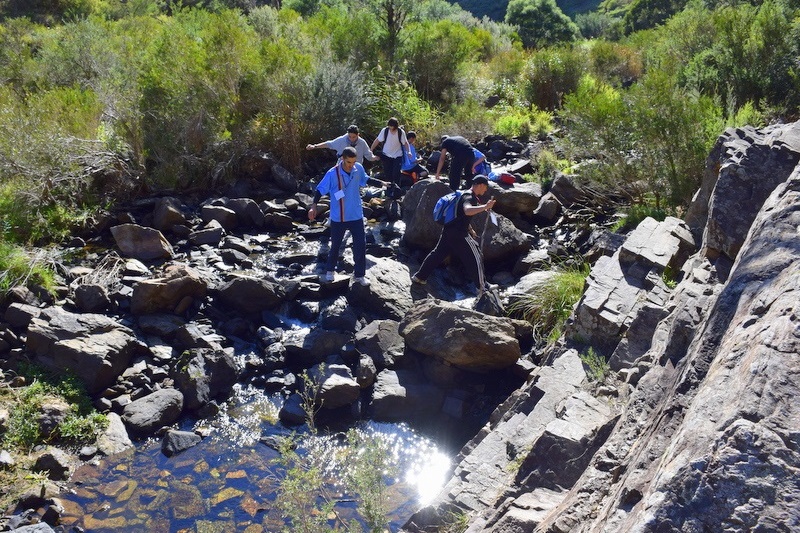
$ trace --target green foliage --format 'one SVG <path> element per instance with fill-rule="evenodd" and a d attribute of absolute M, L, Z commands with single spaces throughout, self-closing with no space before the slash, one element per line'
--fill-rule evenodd
<path fill-rule="evenodd" d="M 371 96 L 373 103 L 371 109 L 372 122 L 368 124 L 370 129 L 377 132 L 384 126 L 387 117 L 396 116 L 406 131 L 414 130 L 417 134 L 417 143 L 420 147 L 425 141 L 438 140 L 434 135 L 433 130 L 440 121 L 442 115 L 429 102 L 419 96 L 415 88 L 409 83 L 404 81 L 396 82 L 378 73 L 370 85 L 372 92 Z"/>
<path fill-rule="evenodd" d="M 537 138 L 542 139 L 546 137 L 554 128 L 552 113 L 540 110 L 532 106 L 530 110 L 515 108 L 496 107 L 492 109 L 492 113 L 497 117 L 493 130 L 496 133 L 508 137 Z"/>
<path fill-rule="evenodd" d="M 36 285 L 43 287 L 50 293 L 54 293 L 56 284 L 54 271 L 46 265 L 41 257 L 41 253 L 30 254 L 20 247 L 0 239 L 0 301 L 13 288 L 17 286 Z"/>
<path fill-rule="evenodd" d="M 418 94 L 427 100 L 443 103 L 455 101 L 455 88 L 465 62 L 478 55 L 482 43 L 476 35 L 460 25 L 449 20 L 442 20 L 436 22 L 426 21 L 409 25 L 407 29 L 406 39 L 399 51 L 400 59 L 405 63 L 409 78 L 414 85 Z"/>
<path fill-rule="evenodd" d="M 590 347 L 587 351 L 579 354 L 581 360 L 585 366 L 587 376 L 592 382 L 603 383 L 610 374 L 611 370 L 609 365 L 604 356 L 595 352 L 593 348 Z"/>
<path fill-rule="evenodd" d="M 596 11 L 585 13 L 580 13 L 575 16 L 575 22 L 579 29 L 581 36 L 587 39 L 604 37 L 608 37 L 611 30 L 619 20 L 609 14 Z"/>
<path fill-rule="evenodd" d="M 578 28 L 567 15 L 563 13 L 554 0 L 509 0 L 505 21 L 518 27 L 518 32 L 524 46 L 528 48 L 538 48 L 564 42 L 570 42 L 577 39 L 579 35 Z"/>
<path fill-rule="evenodd" d="M 538 342 L 547 341 L 553 344 L 560 338 L 563 328 L 574 306 L 580 298 L 584 290 L 585 280 L 589 273 L 588 266 L 578 268 L 566 268 L 556 271 L 553 278 L 536 286 L 509 306 L 509 313 L 513 316 L 519 316 L 533 324 L 534 337 Z"/>
<path fill-rule="evenodd" d="M 94 411 L 91 405 L 91 401 L 79 380 L 69 373 L 52 373 L 33 365 L 20 365 L 19 371 L 30 385 L 15 389 L 3 389 L 4 402 L 11 406 L 11 415 L 7 431 L 2 438 L 2 444 L 13 449 L 28 450 L 50 439 L 59 439 L 76 444 L 92 442 L 107 426 L 108 422 L 106 417 Z M 42 435 L 39 423 L 40 408 L 50 397 L 66 401 L 72 407 L 66 418 L 57 427 L 52 435 Z"/>
<path fill-rule="evenodd" d="M 567 127 L 568 136 L 575 151 L 594 158 L 598 162 L 592 173 L 593 178 L 607 186 L 618 188 L 639 199 L 647 190 L 654 194 L 656 207 L 660 207 L 663 199 L 668 206 L 687 206 L 701 180 L 707 154 L 722 125 L 720 107 L 709 98 L 681 90 L 669 77 L 654 70 L 626 92 L 622 93 L 588 76 L 584 78 L 575 94 L 568 97 L 562 117 Z"/>
<path fill-rule="evenodd" d="M 627 86 L 641 78 L 644 70 L 641 54 L 633 46 L 602 40 L 598 40 L 593 43 L 589 49 L 589 55 L 590 69 L 593 75 L 604 82 L 616 87 Z"/>
<path fill-rule="evenodd" d="M 535 164 L 537 180 L 542 184 L 551 183 L 558 172 L 564 172 L 570 165 L 569 160 L 560 159 L 552 150 L 544 149 L 537 154 Z"/>
<path fill-rule="evenodd" d="M 564 96 L 577 89 L 581 78 L 587 67 L 584 55 L 581 50 L 569 47 L 550 48 L 535 52 L 531 55 L 524 69 L 522 82 L 524 93 L 529 101 L 541 109 L 551 111 L 561 107 Z"/>
<path fill-rule="evenodd" d="M 313 441 L 306 441 L 309 445 L 307 449 L 303 449 L 303 442 L 296 437 L 283 439 L 279 449 L 280 457 L 273 462 L 281 469 L 276 505 L 289 524 L 285 531 L 321 532 L 335 530 L 381 532 L 386 530 L 388 510 L 387 478 L 396 475 L 396 470 L 388 443 L 375 436 L 351 428 L 347 434 L 346 443 L 333 446 L 322 446 L 328 454 L 313 446 Z M 337 475 L 342 484 L 341 490 L 356 499 L 358 512 L 366 527 L 362 529 L 355 521 L 347 523 L 338 514 L 336 508 L 337 501 L 329 491 Z"/>
<path fill-rule="evenodd" d="M 668 215 L 666 210 L 646 204 L 634 204 L 628 207 L 626 210 L 622 211 L 620 219 L 612 226 L 611 230 L 615 232 L 625 232 L 635 228 L 645 219 L 649 217 L 662 222 Z"/>
<path fill-rule="evenodd" d="M 661 24 L 680 11 L 685 7 L 687 0 L 634 0 L 627 10 L 623 19 L 623 25 L 627 33 L 656 27 Z"/>

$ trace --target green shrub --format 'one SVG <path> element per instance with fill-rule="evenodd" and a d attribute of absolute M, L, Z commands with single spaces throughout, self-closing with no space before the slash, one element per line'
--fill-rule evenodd
<path fill-rule="evenodd" d="M 662 222 L 668 215 L 667 211 L 661 208 L 646 204 L 634 204 L 626 209 L 622 210 L 620 219 L 612 226 L 611 230 L 615 232 L 624 232 L 629 231 L 635 228 L 645 219 L 649 217 Z"/>
<path fill-rule="evenodd" d="M 7 432 L 2 436 L 2 444 L 11 448 L 28 451 L 51 436 L 41 435 L 39 424 L 39 415 L 41 407 L 48 398 L 59 398 L 71 405 L 71 410 L 65 420 L 58 425 L 53 434 L 54 438 L 75 444 L 92 443 L 107 426 L 108 422 L 106 416 L 95 412 L 91 405 L 91 401 L 80 381 L 69 373 L 53 373 L 34 365 L 20 365 L 19 370 L 30 385 L 19 388 L 3 390 L 4 402 L 12 406 Z"/>
<path fill-rule="evenodd" d="M 563 327 L 570 315 L 574 306 L 580 298 L 584 290 L 585 280 L 589 273 L 588 265 L 580 268 L 567 268 L 556 271 L 554 277 L 546 282 L 536 286 L 509 306 L 509 314 L 519 316 L 533 324 L 535 341 L 554 343 L 561 337 Z"/>
<path fill-rule="evenodd" d="M 497 117 L 493 131 L 495 133 L 508 137 L 536 138 L 543 139 L 554 129 L 553 120 L 553 115 L 548 112 L 539 110 L 534 107 L 529 111 L 522 110 L 518 108 L 504 110 L 495 108 L 491 110 Z"/>
<path fill-rule="evenodd" d="M 540 109 L 551 111 L 561 107 L 564 97 L 577 89 L 582 76 L 587 67 L 583 51 L 570 47 L 548 48 L 534 52 L 526 64 L 522 77 L 522 84 L 524 88 L 524 93 L 529 102 L 535 105 Z"/>
<path fill-rule="evenodd" d="M 586 373 L 591 382 L 603 383 L 610 374 L 611 370 L 606 358 L 600 354 L 596 353 L 594 349 L 590 347 L 586 352 L 580 352 L 579 357 L 586 367 Z"/>
<path fill-rule="evenodd" d="M 525 47 L 530 48 L 540 48 L 564 42 L 569 42 L 578 38 L 579 30 L 569 17 L 565 15 L 554 0 L 509 0 L 505 19 L 507 23 L 518 27 L 518 33 Z"/>

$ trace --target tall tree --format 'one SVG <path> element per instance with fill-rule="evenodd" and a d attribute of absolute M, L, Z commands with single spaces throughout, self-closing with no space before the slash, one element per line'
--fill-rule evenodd
<path fill-rule="evenodd" d="M 414 0 L 365 0 L 369 6 L 377 15 L 385 32 L 384 51 L 386 55 L 390 68 L 394 69 L 397 52 L 400 44 L 400 34 L 413 10 Z"/>
<path fill-rule="evenodd" d="M 578 27 L 557 5 L 555 0 L 511 0 L 508 5 L 505 22 L 518 27 L 518 32 L 524 46 L 529 48 L 542 47 L 560 42 L 567 42 L 575 40 L 579 35 Z"/>

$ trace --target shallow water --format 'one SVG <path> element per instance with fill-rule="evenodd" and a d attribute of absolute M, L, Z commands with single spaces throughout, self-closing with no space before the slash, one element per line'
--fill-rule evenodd
<path fill-rule="evenodd" d="M 242 532 L 280 531 L 286 524 L 275 504 L 282 467 L 275 463 L 279 453 L 259 440 L 265 437 L 287 435 L 292 431 L 275 421 L 280 404 L 280 396 L 267 397 L 250 388 L 239 388 L 227 408 L 212 420 L 192 424 L 189 420 L 182 429 L 201 428 L 211 434 L 199 444 L 169 459 L 161 453 L 160 442 L 153 440 L 140 443 L 135 450 L 81 466 L 72 477 L 69 493 L 60 496 L 65 508 L 62 523 L 98 533 L 122 531 L 163 532 Z M 389 531 L 397 531 L 413 513 L 436 495 L 446 481 L 454 451 L 442 448 L 429 438 L 403 424 L 364 422 L 356 426 L 359 432 L 380 439 L 385 445 L 389 461 L 395 468 L 393 475 L 385 477 Z M 302 454 L 312 454 L 322 459 L 331 494 L 336 494 L 336 510 L 345 520 L 356 519 L 354 495 L 342 494 L 339 481 L 348 467 L 335 461 L 335 450 L 343 446 L 340 433 L 313 435 L 297 432 L 295 439 Z"/>

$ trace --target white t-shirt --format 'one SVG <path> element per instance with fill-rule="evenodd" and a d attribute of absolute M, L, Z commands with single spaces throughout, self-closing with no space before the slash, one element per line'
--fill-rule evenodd
<path fill-rule="evenodd" d="M 382 140 L 385 138 L 385 140 L 382 148 L 383 152 L 387 157 L 396 158 L 402 157 L 404 150 L 404 145 L 407 144 L 407 139 L 404 131 L 399 128 L 394 132 L 389 131 L 388 127 L 384 127 L 379 134 L 378 138 Z"/>

